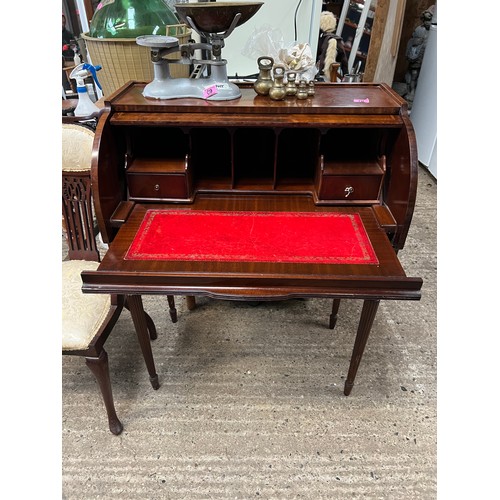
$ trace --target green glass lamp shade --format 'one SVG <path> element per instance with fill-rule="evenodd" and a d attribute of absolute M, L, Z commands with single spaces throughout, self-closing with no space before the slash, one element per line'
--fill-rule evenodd
<path fill-rule="evenodd" d="M 172 10 L 163 0 L 102 0 L 98 5 L 90 24 L 89 36 L 95 38 L 135 38 L 142 35 L 149 35 L 154 34 L 165 35 L 165 26 L 179 24 L 179 20 Z"/>

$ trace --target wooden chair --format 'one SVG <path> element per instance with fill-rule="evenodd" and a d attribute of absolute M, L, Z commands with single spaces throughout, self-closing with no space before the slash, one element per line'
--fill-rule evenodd
<path fill-rule="evenodd" d="M 80 124 L 63 124 L 62 201 L 62 209 L 68 245 L 68 260 L 62 262 L 63 295 L 62 300 L 63 310 L 62 333 L 62 354 L 84 356 L 86 363 L 98 382 L 106 408 L 110 431 L 117 435 L 122 432 L 123 426 L 116 413 L 113 400 L 108 364 L 108 357 L 104 348 L 104 344 L 120 315 L 123 308 L 127 306 L 125 297 L 120 295 L 83 294 L 81 290 L 82 283 L 80 274 L 84 270 L 96 270 L 99 264 L 100 257 L 96 236 L 92 206 L 90 164 L 94 134 L 93 130 Z M 157 337 L 155 326 L 150 317 L 145 315 L 151 340 Z M 152 381 L 153 388 L 159 388 L 158 380 Z"/>

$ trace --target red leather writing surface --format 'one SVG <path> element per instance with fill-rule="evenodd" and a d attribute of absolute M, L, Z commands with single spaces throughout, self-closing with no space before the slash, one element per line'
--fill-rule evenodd
<path fill-rule="evenodd" d="M 359 214 L 316 212 L 237 212 L 175 210 L 148 210 L 140 227 L 125 257 L 129 260 L 161 260 L 251 262 L 314 263 L 324 264 L 379 264 Z"/>

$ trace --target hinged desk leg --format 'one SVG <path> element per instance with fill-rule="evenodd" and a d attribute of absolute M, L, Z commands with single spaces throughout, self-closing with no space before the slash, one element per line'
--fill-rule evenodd
<path fill-rule="evenodd" d="M 133 322 L 135 327 L 139 342 L 146 364 L 150 378 L 151 385 L 155 390 L 159 388 L 158 376 L 156 372 L 147 325 L 146 316 L 145 312 L 143 308 L 142 299 L 140 295 L 130 295 L 127 298 Z"/>
<path fill-rule="evenodd" d="M 380 301 L 381 300 L 365 300 L 363 306 L 354 346 L 347 378 L 344 388 L 344 393 L 347 397 L 352 389 L 356 375 L 364 350 L 372 326 Z"/>

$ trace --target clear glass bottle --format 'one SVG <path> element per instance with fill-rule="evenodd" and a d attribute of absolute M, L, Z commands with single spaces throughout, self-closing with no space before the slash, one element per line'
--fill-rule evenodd
<path fill-rule="evenodd" d="M 164 0 L 102 0 L 98 5 L 90 24 L 89 36 L 95 38 L 135 38 L 142 35 L 155 34 L 165 34 L 164 26 L 180 24 L 178 18 Z"/>

